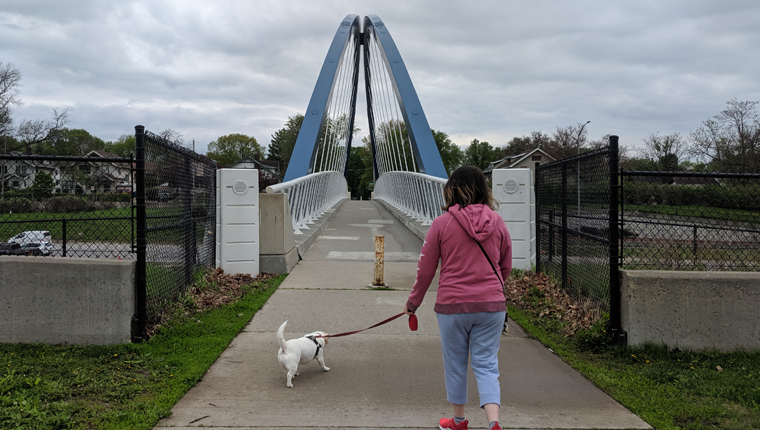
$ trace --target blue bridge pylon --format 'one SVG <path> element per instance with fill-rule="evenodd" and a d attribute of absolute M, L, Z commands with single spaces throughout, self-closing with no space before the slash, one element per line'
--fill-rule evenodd
<path fill-rule="evenodd" d="M 341 22 L 328 51 L 307 109 L 284 179 L 288 181 L 320 171 L 336 171 L 346 174 L 353 136 L 360 59 L 363 57 L 364 76 L 371 147 L 375 180 L 385 172 L 398 171 L 416 172 L 446 179 L 447 174 L 420 102 L 400 54 L 386 26 L 377 15 L 364 16 L 363 25 L 358 15 L 349 14 Z"/>

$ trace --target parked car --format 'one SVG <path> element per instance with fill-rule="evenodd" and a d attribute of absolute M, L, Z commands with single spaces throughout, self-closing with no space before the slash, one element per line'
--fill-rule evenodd
<path fill-rule="evenodd" d="M 20 249 L 21 253 L 17 255 L 22 255 L 45 256 L 50 255 L 52 248 L 52 244 L 49 242 L 31 242 L 20 245 Z"/>
<path fill-rule="evenodd" d="M 50 231 L 24 231 L 13 237 L 8 240 L 8 243 L 16 243 L 20 244 L 46 242 L 50 243 Z"/>
<path fill-rule="evenodd" d="M 21 245 L 17 243 L 0 243 L 0 256 L 5 255 L 23 255 L 23 251 L 21 249 Z"/>

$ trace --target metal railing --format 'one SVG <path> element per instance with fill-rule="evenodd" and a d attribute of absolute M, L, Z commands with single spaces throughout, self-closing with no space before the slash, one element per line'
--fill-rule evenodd
<path fill-rule="evenodd" d="M 418 173 L 397 171 L 383 174 L 376 182 L 374 190 L 374 198 L 384 200 L 392 206 L 425 225 L 430 225 L 435 218 L 443 213 L 441 208 L 444 204 L 443 189 L 447 181 L 446 179 Z"/>
<path fill-rule="evenodd" d="M 301 230 L 308 230 L 310 225 L 330 208 L 343 199 L 347 198 L 348 190 L 346 181 L 342 173 L 329 171 L 310 174 L 296 179 L 271 186 L 266 188 L 266 193 L 284 193 L 288 195 L 293 227 L 295 234 L 303 234 Z"/>

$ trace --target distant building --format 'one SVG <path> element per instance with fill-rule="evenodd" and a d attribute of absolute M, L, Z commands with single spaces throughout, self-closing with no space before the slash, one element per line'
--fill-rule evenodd
<path fill-rule="evenodd" d="M 282 176 L 280 175 L 279 162 L 266 160 L 259 160 L 250 158 L 246 158 L 225 167 L 227 168 L 236 169 L 259 169 L 259 180 L 260 192 L 264 192 L 267 186 L 283 182 Z"/>
<path fill-rule="evenodd" d="M 539 148 L 536 148 L 523 153 L 515 155 L 509 155 L 499 160 L 490 163 L 488 167 L 482 171 L 490 180 L 492 171 L 495 169 L 518 168 L 527 168 L 534 172 L 533 173 L 535 178 L 535 163 L 544 164 L 555 161 L 555 158 L 550 155 L 546 152 Z"/>
<path fill-rule="evenodd" d="M 103 162 L 70 162 L 54 160 L 19 160 L 5 160 L 0 167 L 0 187 L 4 191 L 15 189 L 21 190 L 31 187 L 37 174 L 43 172 L 49 174 L 55 182 L 55 187 L 51 192 L 68 194 L 75 193 L 78 188 L 80 193 L 89 193 L 96 190 L 100 193 L 131 192 L 132 174 L 131 166 L 127 163 L 119 162 L 115 163 Z M 92 150 L 85 157 L 101 160 L 112 158 L 122 158 L 117 155 L 100 150 Z"/>

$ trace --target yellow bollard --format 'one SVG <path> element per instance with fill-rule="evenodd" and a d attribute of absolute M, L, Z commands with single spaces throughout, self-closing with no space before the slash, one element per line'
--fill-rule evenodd
<path fill-rule="evenodd" d="M 373 287 L 385 287 L 384 278 L 384 236 L 375 236 L 375 257 L 374 278 Z"/>

